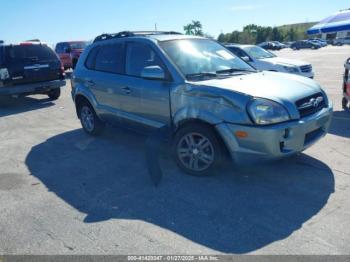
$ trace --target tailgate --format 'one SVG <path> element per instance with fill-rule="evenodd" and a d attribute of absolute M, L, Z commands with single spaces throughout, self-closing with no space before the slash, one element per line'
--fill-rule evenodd
<path fill-rule="evenodd" d="M 57 56 L 51 49 L 46 46 L 36 45 L 31 46 L 15 46 L 9 49 L 7 53 L 7 66 L 9 73 L 10 77 L 9 81 L 7 81 L 6 85 L 14 85 L 32 83 L 48 81 L 60 79 L 61 75 L 61 64 Z"/>

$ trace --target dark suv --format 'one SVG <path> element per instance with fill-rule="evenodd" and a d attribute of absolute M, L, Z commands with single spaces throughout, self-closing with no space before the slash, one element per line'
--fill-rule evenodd
<path fill-rule="evenodd" d="M 34 42 L 26 42 L 16 45 L 8 45 L 0 44 L 0 96 L 11 95 L 47 94 L 51 100 L 55 100 L 59 98 L 60 94 L 60 87 L 65 85 L 64 74 L 63 68 L 59 59 L 53 50 L 46 45 L 36 41 Z"/>

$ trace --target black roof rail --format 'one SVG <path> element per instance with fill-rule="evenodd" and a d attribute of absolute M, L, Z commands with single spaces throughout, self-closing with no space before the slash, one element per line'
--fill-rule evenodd
<path fill-rule="evenodd" d="M 103 34 L 99 36 L 97 36 L 93 42 L 93 43 L 107 40 L 117 38 L 129 37 L 138 36 L 157 35 L 162 35 L 166 34 L 168 35 L 172 34 L 181 35 L 183 34 L 178 32 L 172 31 L 122 31 L 122 32 L 110 34 Z"/>

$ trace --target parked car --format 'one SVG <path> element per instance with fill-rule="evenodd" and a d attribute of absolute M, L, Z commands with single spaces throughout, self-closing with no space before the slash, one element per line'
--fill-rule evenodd
<path fill-rule="evenodd" d="M 65 86 L 64 71 L 60 61 L 54 51 L 45 44 L 37 41 L 31 42 L 26 41 L 20 44 L 10 45 L 0 44 L 0 96 L 17 95 L 46 94 L 53 100 L 59 99 L 60 94 L 60 87 Z"/>
<path fill-rule="evenodd" d="M 343 38 L 337 38 L 333 41 L 333 45 L 337 46 L 348 45 L 350 44 L 350 37 L 347 37 Z"/>
<path fill-rule="evenodd" d="M 282 48 L 281 46 L 275 43 L 271 42 L 264 42 L 257 45 L 266 50 L 281 50 Z"/>
<path fill-rule="evenodd" d="M 287 47 L 285 48 L 290 48 L 290 46 L 295 42 L 293 41 L 290 41 L 282 43 Z"/>
<path fill-rule="evenodd" d="M 87 41 L 73 41 L 69 42 L 61 42 L 56 44 L 55 52 L 58 54 L 63 65 L 65 69 L 66 70 L 71 68 L 74 69 L 80 56 L 84 49 L 87 45 Z"/>
<path fill-rule="evenodd" d="M 160 129 L 169 130 L 168 137 L 172 143 L 174 155 L 177 163 L 187 173 L 198 176 L 213 174 L 213 170 L 219 165 L 227 152 L 239 163 L 256 159 L 277 159 L 293 155 L 306 149 L 326 134 L 329 128 L 332 114 L 332 104 L 320 86 L 311 79 L 294 75 L 275 72 L 259 72 L 214 40 L 168 32 L 124 32 L 117 34 L 98 36 L 93 44 L 86 49 L 79 60 L 72 78 L 72 96 L 83 128 L 89 135 L 99 135 L 107 123 L 149 132 Z"/>
<path fill-rule="evenodd" d="M 350 57 L 345 63 L 344 68 L 345 66 L 345 71 L 344 76 L 342 89 L 343 97 L 342 102 L 342 106 L 344 110 L 349 110 L 350 98 L 350 61 Z"/>
<path fill-rule="evenodd" d="M 278 41 L 272 41 L 272 43 L 279 47 L 281 49 L 283 49 L 287 47 L 286 45 Z"/>
<path fill-rule="evenodd" d="M 293 50 L 308 49 L 317 49 L 321 48 L 321 45 L 317 43 L 312 42 L 307 40 L 299 40 L 301 41 L 297 41 L 291 45 L 291 47 Z"/>
<path fill-rule="evenodd" d="M 326 41 L 319 39 L 310 39 L 307 41 L 311 41 L 310 42 L 318 44 L 322 47 L 326 47 L 328 45 Z"/>
<path fill-rule="evenodd" d="M 226 45 L 227 48 L 236 55 L 251 65 L 255 68 L 259 70 L 266 71 L 273 71 L 287 73 L 296 74 L 311 78 L 315 77 L 311 64 L 302 61 L 277 57 L 276 55 L 258 46 L 250 45 Z"/>

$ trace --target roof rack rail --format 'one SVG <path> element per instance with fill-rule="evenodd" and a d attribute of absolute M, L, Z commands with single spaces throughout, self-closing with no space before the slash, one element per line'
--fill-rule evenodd
<path fill-rule="evenodd" d="M 168 34 L 166 35 L 173 34 L 181 35 L 182 33 L 177 32 L 173 31 L 122 31 L 122 32 L 110 34 L 103 34 L 99 36 L 97 36 L 93 42 L 93 43 L 107 40 L 117 38 L 129 37 L 138 36 L 157 35 Z"/>

